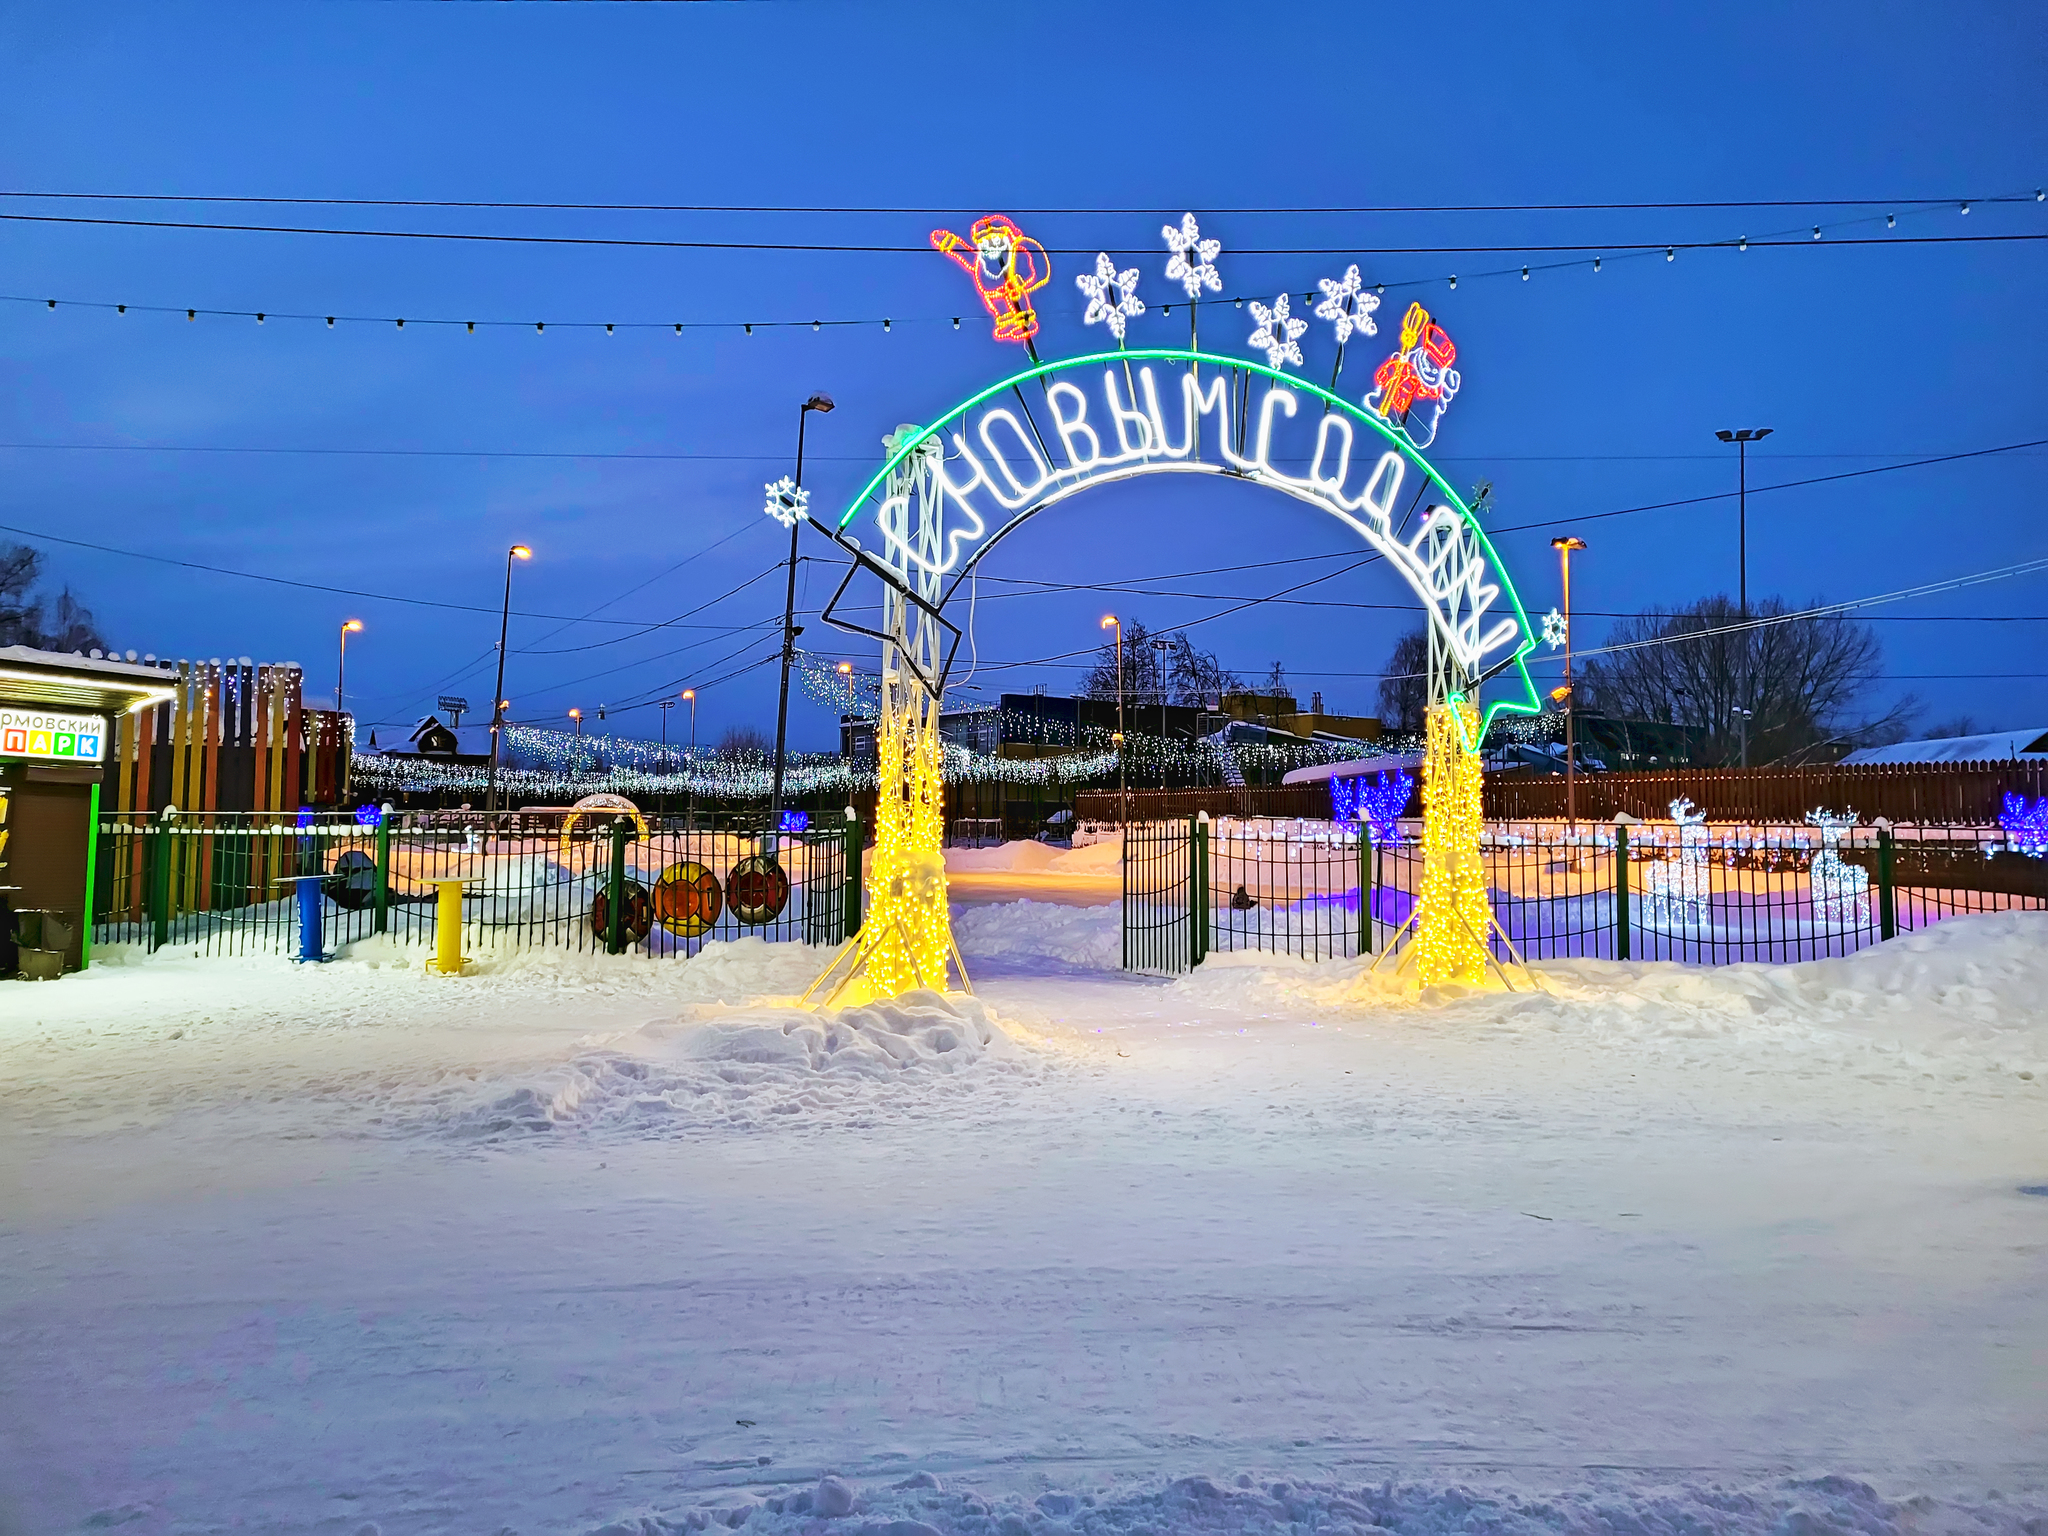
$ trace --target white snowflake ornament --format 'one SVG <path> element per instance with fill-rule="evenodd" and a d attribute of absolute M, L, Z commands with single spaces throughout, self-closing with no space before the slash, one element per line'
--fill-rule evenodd
<path fill-rule="evenodd" d="M 1269 366 L 1278 370 L 1285 362 L 1298 366 L 1304 361 L 1297 339 L 1308 329 L 1308 321 L 1289 316 L 1289 294 L 1281 293 L 1271 308 L 1254 300 L 1249 305 L 1258 327 L 1247 342 L 1252 347 L 1266 352 Z"/>
<path fill-rule="evenodd" d="M 797 522 L 808 517 L 809 491 L 796 485 L 790 477 L 784 476 L 779 481 L 766 484 L 765 513 L 787 528 L 793 528 Z"/>
<path fill-rule="evenodd" d="M 1185 213 L 1178 229 L 1171 225 L 1162 226 L 1162 234 L 1171 252 L 1165 274 L 1168 280 L 1180 282 L 1189 299 L 1199 298 L 1201 291 L 1220 292 L 1222 288 L 1220 273 L 1213 263 L 1221 250 L 1220 239 L 1202 239 L 1194 214 Z"/>
<path fill-rule="evenodd" d="M 1145 313 L 1145 304 L 1135 297 L 1135 289 L 1140 277 L 1139 269 L 1133 268 L 1118 272 L 1107 253 L 1098 253 L 1095 272 L 1076 275 L 1076 286 L 1090 299 L 1084 318 L 1086 324 L 1105 323 L 1120 344 L 1123 340 L 1128 320 Z"/>
<path fill-rule="evenodd" d="M 1354 331 L 1367 336 L 1377 335 L 1377 326 L 1371 314 L 1380 304 L 1379 295 L 1366 290 L 1358 266 L 1353 264 L 1341 279 L 1319 279 L 1318 284 L 1324 295 L 1313 310 L 1314 316 L 1333 322 L 1338 344 L 1344 345 Z"/>
<path fill-rule="evenodd" d="M 1542 618 L 1542 638 L 1554 650 L 1560 648 L 1567 642 L 1567 623 L 1562 613 L 1554 607 Z"/>

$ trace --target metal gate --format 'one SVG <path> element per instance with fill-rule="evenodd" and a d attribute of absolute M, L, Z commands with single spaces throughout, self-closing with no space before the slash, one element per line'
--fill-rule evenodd
<path fill-rule="evenodd" d="M 1207 821 L 1189 820 L 1128 826 L 1123 833 L 1122 963 L 1125 970 L 1170 975 L 1183 974 L 1204 958 L 1206 934 L 1199 918 L 1207 912 Z"/>

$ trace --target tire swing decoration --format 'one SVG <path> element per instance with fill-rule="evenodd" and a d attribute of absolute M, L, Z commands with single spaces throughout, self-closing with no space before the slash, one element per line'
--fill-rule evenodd
<path fill-rule="evenodd" d="M 625 880 L 622 885 L 621 933 L 635 943 L 645 940 L 652 926 L 652 904 L 648 890 L 637 881 Z M 608 939 L 611 918 L 609 889 L 601 887 L 593 897 L 590 909 L 592 931 L 599 940 Z"/>
<path fill-rule="evenodd" d="M 781 915 L 787 903 L 790 889 L 788 876 L 774 857 L 754 855 L 741 860 L 733 867 L 726 884 L 726 897 L 737 920 L 743 925 L 756 926 L 771 922 Z"/>
<path fill-rule="evenodd" d="M 700 862 L 686 861 L 668 866 L 652 892 L 652 912 L 654 919 L 675 936 L 686 939 L 700 936 L 716 925 L 724 909 L 724 896 L 716 876 Z"/>

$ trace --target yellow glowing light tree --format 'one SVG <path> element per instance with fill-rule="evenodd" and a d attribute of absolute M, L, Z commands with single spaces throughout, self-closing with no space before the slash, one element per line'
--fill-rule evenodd
<path fill-rule="evenodd" d="M 1427 712 L 1423 786 L 1424 810 L 1423 869 L 1413 914 L 1414 940 L 1402 957 L 1402 969 L 1412 962 L 1422 985 L 1482 982 L 1491 959 L 1486 942 L 1495 928 L 1489 904 L 1480 842 L 1482 818 L 1481 711 L 1468 693 L 1474 684 L 1434 620 L 1429 627 L 1428 679 L 1431 702 Z"/>
<path fill-rule="evenodd" d="M 885 583 L 877 757 L 876 840 L 868 876 L 869 904 L 860 931 L 812 989 L 814 994 L 836 973 L 842 975 L 826 1001 L 854 1002 L 893 997 L 921 988 L 947 990 L 949 960 L 962 987 L 971 990 L 950 927 L 943 849 L 944 784 L 939 702 L 923 679 L 936 676 L 942 661 L 940 629 L 932 617 Z M 890 477 L 881 514 L 887 563 L 928 602 L 937 602 L 943 546 L 944 484 L 936 472 L 943 449 L 935 438 L 904 459 Z M 892 456 L 912 427 L 906 426 L 883 440 Z"/>

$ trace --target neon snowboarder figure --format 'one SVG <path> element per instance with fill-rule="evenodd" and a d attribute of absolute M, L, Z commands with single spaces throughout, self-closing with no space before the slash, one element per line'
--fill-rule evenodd
<path fill-rule="evenodd" d="M 970 276 L 993 323 L 994 339 L 1031 346 L 1039 325 L 1029 295 L 1048 284 L 1052 272 L 1042 244 L 1028 237 L 1005 215 L 990 215 L 975 221 L 966 240 L 947 230 L 933 230 L 930 235 L 931 244 Z"/>
<path fill-rule="evenodd" d="M 1425 448 L 1432 442 L 1441 416 L 1460 387 L 1460 374 L 1450 365 L 1456 360 L 1456 346 L 1419 302 L 1414 302 L 1403 317 L 1398 350 L 1382 363 L 1374 374 L 1374 390 L 1365 398 L 1364 406 L 1402 427 L 1416 447 Z M 1422 405 L 1432 406 L 1426 423 L 1411 422 L 1411 415 Z"/>

